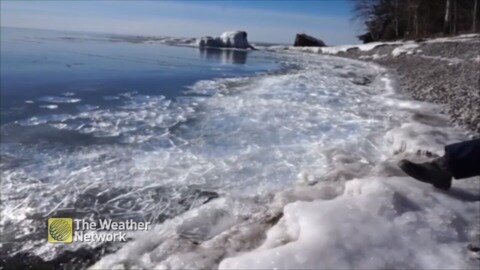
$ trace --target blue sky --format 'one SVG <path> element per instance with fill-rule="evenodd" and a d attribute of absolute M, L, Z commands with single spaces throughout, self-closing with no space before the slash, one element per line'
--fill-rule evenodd
<path fill-rule="evenodd" d="M 291 43 L 298 32 L 304 32 L 322 39 L 328 44 L 358 43 L 355 37 L 358 27 L 351 22 L 351 1 L 347 0 L 287 1 L 278 1 L 259 0 L 255 1 L 1 1 L 1 26 L 80 31 L 143 35 L 160 35 L 186 37 L 197 37 L 207 35 L 219 35 L 222 31 L 235 30 L 244 30 L 248 32 L 250 40 L 257 41 Z"/>

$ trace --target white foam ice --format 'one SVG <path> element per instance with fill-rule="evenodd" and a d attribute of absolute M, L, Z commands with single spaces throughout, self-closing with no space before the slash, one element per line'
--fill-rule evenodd
<path fill-rule="evenodd" d="M 263 267 L 306 268 L 310 266 L 360 266 L 378 268 L 401 266 L 433 266 L 447 254 L 452 266 L 459 266 L 465 255 L 471 221 L 475 219 L 479 201 L 457 203 L 446 194 L 436 192 L 427 185 L 402 178 L 394 163 L 404 156 L 420 160 L 426 152 L 441 154 L 443 144 L 469 138 L 464 131 L 448 126 L 448 120 L 437 105 L 411 101 L 396 91 L 395 82 L 385 70 L 373 64 L 327 56 L 293 54 L 276 57 L 281 61 L 297 67 L 286 72 L 277 72 L 249 77 L 201 81 L 192 86 L 188 95 L 172 101 L 160 96 L 146 96 L 133 93 L 124 94 L 118 107 L 82 110 L 77 114 L 54 114 L 17 122 L 34 127 L 43 125 L 97 137 L 119 138 L 122 144 L 96 144 L 67 149 L 37 145 L 2 145 L 2 154 L 17 157 L 22 166 L 4 165 L 2 172 L 2 210 L 1 223 L 5 232 L 18 228 L 27 228 L 20 236 L 27 237 L 36 224 L 25 212 L 42 216 L 73 211 L 86 217 L 142 218 L 157 223 L 152 231 L 133 235 L 133 239 L 116 252 L 105 256 L 91 268 L 212 268 Z M 65 250 L 76 250 L 81 244 L 51 247 L 42 240 L 26 242 L 19 249 L 30 250 L 44 259 L 50 259 Z M 458 199 L 472 184 L 467 180 L 456 187 Z M 26 217 L 18 220 L 8 218 L 17 213 Z M 400 257 L 389 256 L 394 248 Z M 400 235 L 392 235 L 397 227 Z"/>
<path fill-rule="evenodd" d="M 186 120 L 187 116 L 195 111 L 189 106 L 182 107 L 172 104 L 170 100 L 165 100 L 164 96 L 150 96 L 138 95 L 132 96 L 132 93 L 125 93 L 121 95 L 127 101 L 119 107 L 120 111 L 113 111 L 110 109 L 100 109 L 96 106 L 86 104 L 77 106 L 80 113 L 73 115 L 54 115 L 36 116 L 29 119 L 16 122 L 22 125 L 29 126 L 34 126 L 44 124 L 48 124 L 56 128 L 66 130 L 78 132 L 82 134 L 89 134 L 95 137 L 119 137 L 121 141 L 128 143 L 138 142 L 142 142 L 149 139 L 158 134 L 158 130 L 168 128 Z"/>
<path fill-rule="evenodd" d="M 78 105 L 77 108 L 78 110 L 83 112 L 86 111 L 90 111 L 94 110 L 99 109 L 99 106 L 87 104 L 82 104 L 84 105 Z"/>
<path fill-rule="evenodd" d="M 65 92 L 61 94 L 66 97 L 70 97 L 75 95 L 75 93 L 71 92 Z"/>
<path fill-rule="evenodd" d="M 45 105 L 41 105 L 38 107 L 43 108 L 44 108 L 48 109 L 53 110 L 58 108 L 58 105 L 54 104 L 49 104 Z"/>
<path fill-rule="evenodd" d="M 118 96 L 104 96 L 103 99 L 108 101 L 113 100 L 117 100 L 121 98 Z"/>
<path fill-rule="evenodd" d="M 76 103 L 81 101 L 81 99 L 77 98 L 64 97 L 50 96 L 46 96 L 38 99 L 38 101 L 40 101 L 52 103 Z"/>

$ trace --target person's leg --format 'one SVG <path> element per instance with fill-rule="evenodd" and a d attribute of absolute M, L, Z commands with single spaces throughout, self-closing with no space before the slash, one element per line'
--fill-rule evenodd
<path fill-rule="evenodd" d="M 452 174 L 455 179 L 459 179 L 471 177 L 480 175 L 480 139 L 473 140 L 447 145 L 445 148 L 445 157 L 448 168 Z"/>
<path fill-rule="evenodd" d="M 451 187 L 452 175 L 449 170 L 446 164 L 446 161 L 444 157 L 440 157 L 429 162 L 421 163 L 414 163 L 408 160 L 404 159 L 399 162 L 398 165 L 406 174 L 420 181 L 431 184 L 440 189 L 447 190 Z"/>
<path fill-rule="evenodd" d="M 418 164 L 404 159 L 399 162 L 399 167 L 408 175 L 420 181 L 432 184 L 437 188 L 448 190 L 451 186 L 452 177 L 459 179 L 480 175 L 480 139 L 471 140 L 445 146 L 445 155 L 432 161 Z"/>

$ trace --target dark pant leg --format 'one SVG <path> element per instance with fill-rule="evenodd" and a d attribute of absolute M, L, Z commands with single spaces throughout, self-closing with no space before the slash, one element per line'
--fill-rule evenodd
<path fill-rule="evenodd" d="M 447 145 L 445 148 L 445 155 L 447 164 L 453 175 L 457 179 L 466 178 L 474 176 L 480 175 L 480 139 L 473 140 Z"/>

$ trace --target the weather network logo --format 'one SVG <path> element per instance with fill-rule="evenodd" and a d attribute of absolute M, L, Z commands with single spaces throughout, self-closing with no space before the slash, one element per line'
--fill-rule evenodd
<path fill-rule="evenodd" d="M 73 218 L 48 218 L 48 242 L 53 243 L 72 243 L 73 239 Z"/>
<path fill-rule="evenodd" d="M 127 242 L 127 233 L 132 233 L 136 231 L 148 231 L 152 222 L 148 221 L 135 221 L 131 219 L 125 220 L 100 219 L 96 220 L 92 220 L 76 219 L 64 217 L 52 217 L 48 219 L 47 233 L 48 235 L 48 242 L 53 243 L 63 243 L 68 244 L 74 242 Z"/>

